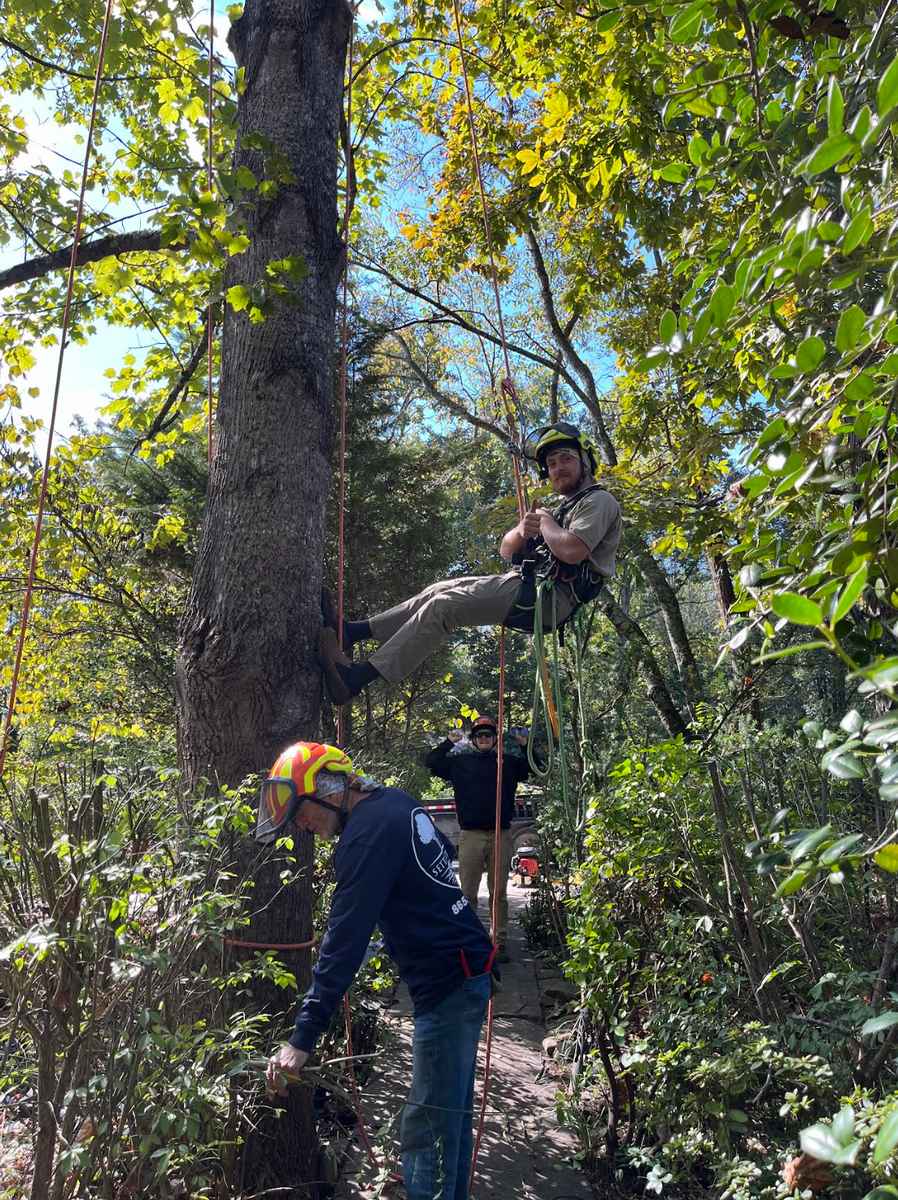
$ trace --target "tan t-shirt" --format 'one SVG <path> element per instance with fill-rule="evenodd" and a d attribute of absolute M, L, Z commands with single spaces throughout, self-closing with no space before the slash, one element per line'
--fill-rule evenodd
<path fill-rule="evenodd" d="M 586 544 L 590 551 L 589 558 L 591 566 L 605 577 L 612 577 L 615 572 L 615 558 L 621 535 L 621 510 L 617 501 L 603 488 L 590 493 L 575 506 L 562 520 L 562 527 L 574 534 Z"/>

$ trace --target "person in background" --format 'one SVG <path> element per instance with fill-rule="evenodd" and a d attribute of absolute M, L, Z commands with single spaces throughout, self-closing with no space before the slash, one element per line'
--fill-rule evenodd
<path fill-rule="evenodd" d="M 443 741 L 426 756 L 425 764 L 432 774 L 452 784 L 460 832 L 458 849 L 459 879 L 461 888 L 473 910 L 477 911 L 479 887 L 485 869 L 487 873 L 491 914 L 493 910 L 493 897 L 497 897 L 497 928 L 492 931 L 500 962 L 509 962 L 507 885 L 512 853 L 511 829 L 517 786 L 532 773 L 526 753 L 528 737 L 520 733 L 514 734 L 517 746 L 512 752 L 504 751 L 500 829 L 500 847 L 498 871 L 494 864 L 497 779 L 498 764 L 496 723 L 490 718 L 482 715 L 473 721 L 470 732 L 472 751 L 451 753 L 464 736 L 460 730 L 451 730 Z"/>

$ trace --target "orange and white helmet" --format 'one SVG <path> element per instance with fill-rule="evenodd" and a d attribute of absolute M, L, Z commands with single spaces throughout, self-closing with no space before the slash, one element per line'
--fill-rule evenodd
<path fill-rule="evenodd" d="M 255 839 L 264 842 L 273 840 L 290 823 L 303 802 L 309 800 L 339 812 L 335 805 L 315 799 L 320 774 L 324 771 L 345 776 L 347 788 L 349 779 L 354 770 L 352 762 L 344 752 L 335 746 L 312 742 L 299 742 L 282 752 L 271 769 L 270 775 L 262 784 Z"/>

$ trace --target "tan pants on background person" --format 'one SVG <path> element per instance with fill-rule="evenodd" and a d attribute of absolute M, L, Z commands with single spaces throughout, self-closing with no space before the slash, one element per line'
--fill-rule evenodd
<path fill-rule="evenodd" d="M 494 855 L 494 830 L 460 830 L 458 853 L 460 887 L 476 914 L 478 904 L 478 893 L 484 868 L 487 872 L 491 914 L 495 887 L 498 893 L 496 941 L 502 946 L 508 939 L 508 913 L 507 886 L 512 854 L 511 829 L 502 829 L 500 833 L 500 858 L 498 884 L 494 883 L 493 859 Z"/>
<path fill-rule="evenodd" d="M 368 660 L 388 684 L 395 685 L 408 676 L 458 628 L 502 623 L 513 605 L 521 583 L 519 570 L 512 570 L 502 575 L 461 577 L 433 584 L 418 594 L 386 611 L 369 618 L 372 636 L 382 644 Z M 574 607 L 568 588 L 560 587 L 557 591 L 557 620 L 562 621 Z"/>

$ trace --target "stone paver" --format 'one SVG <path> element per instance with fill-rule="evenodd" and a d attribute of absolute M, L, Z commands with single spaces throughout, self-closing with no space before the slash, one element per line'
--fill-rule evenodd
<path fill-rule="evenodd" d="M 527 951 L 516 917 L 526 905 L 528 893 L 509 884 L 511 927 L 509 945 L 513 961 L 502 966 L 503 989 L 495 1005 L 490 1092 L 473 1193 L 474 1200 L 593 1200 L 587 1178 L 570 1164 L 577 1147 L 574 1137 L 557 1126 L 554 1098 L 556 1083 L 545 1077 L 541 1043 L 545 1035 L 533 958 Z M 399 1118 L 410 1079 L 412 1023 L 409 999 L 403 987 L 388 1015 L 387 1044 L 362 1103 L 367 1126 L 381 1153 L 388 1150 L 396 1167 Z M 379 1194 L 378 1175 L 363 1151 L 356 1146 L 351 1149 L 336 1196 L 340 1200 L 350 1200 Z M 481 894 L 480 917 L 486 917 L 488 901 L 484 887 Z M 479 1054 L 479 1069 L 483 1071 L 484 1037 Z M 384 1191 L 385 1196 L 397 1196 L 396 1191 Z"/>

